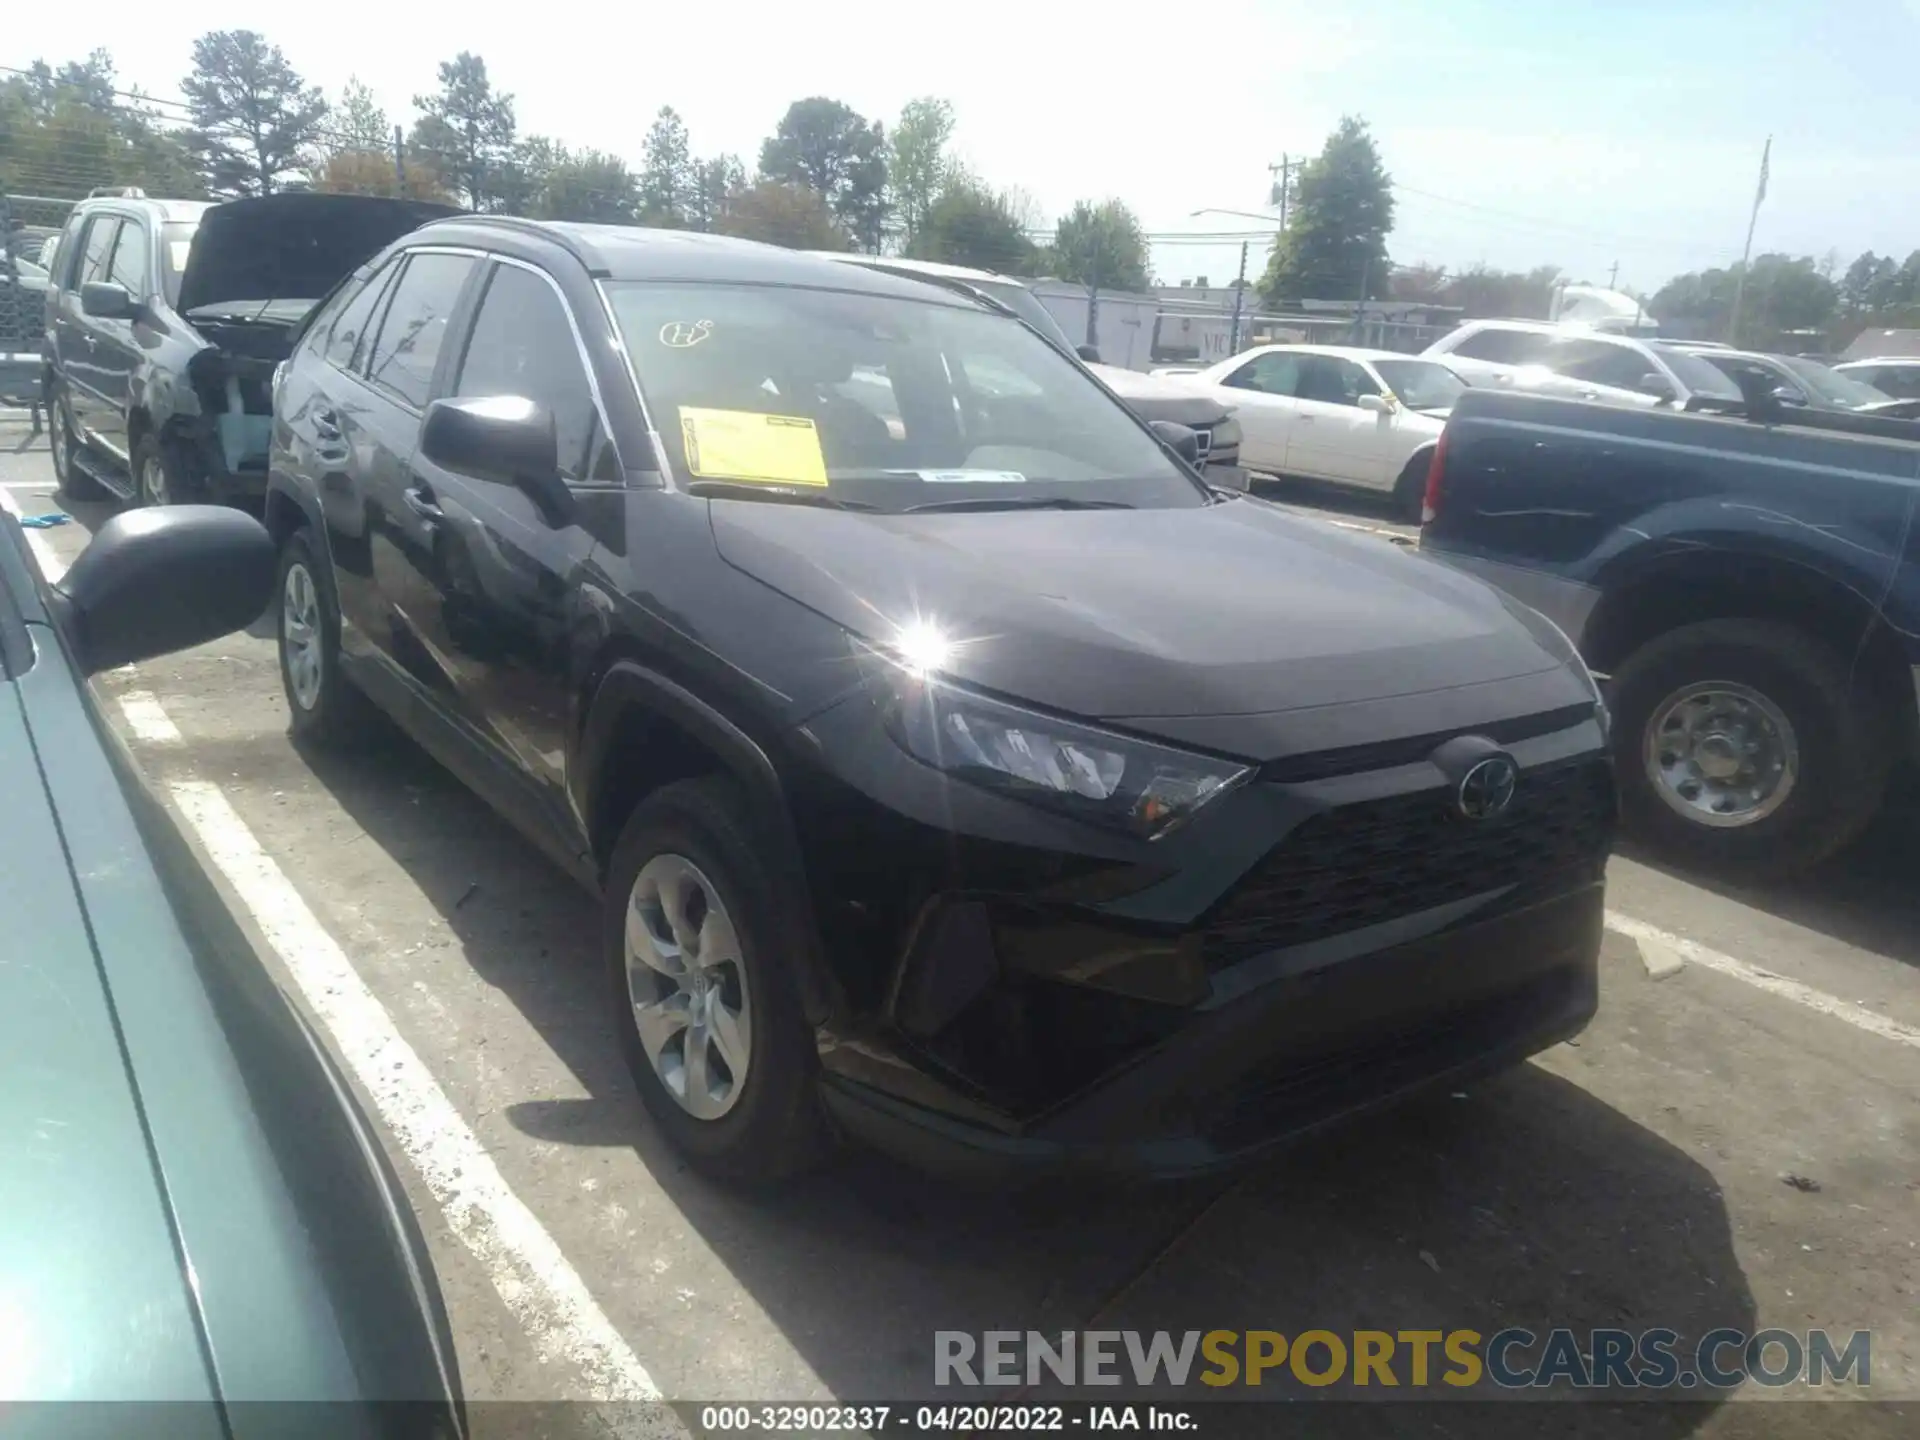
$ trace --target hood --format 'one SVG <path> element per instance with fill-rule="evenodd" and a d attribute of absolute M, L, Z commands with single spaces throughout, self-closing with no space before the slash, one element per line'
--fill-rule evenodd
<path fill-rule="evenodd" d="M 949 671 L 958 679 L 1036 704 L 1092 718 L 1127 719 L 1262 714 L 1429 692 L 1562 668 L 1489 587 L 1409 551 L 1248 500 L 1182 510 L 989 512 L 891 516 L 717 499 L 710 503 L 716 542 L 729 563 L 857 634 L 884 641 L 889 626 L 923 616 L 962 642 Z"/>
<path fill-rule="evenodd" d="M 1086 368 L 1141 418 L 1148 420 L 1166 420 L 1198 428 L 1212 426 L 1227 417 L 1228 408 L 1207 392 L 1192 384 L 1098 363 L 1089 363 Z"/>
<path fill-rule="evenodd" d="M 190 1292 L 176 1256 L 166 1196 L 159 1182 L 109 999 L 14 683 L 0 680 L 0 786 L 14 807 L 0 841 L 0 902 L 9 920 L 0 950 L 0 1188 L 0 1270 L 12 1316 L 32 1317 L 29 1329 L 8 1327 L 9 1398 L 28 1400 L 204 1400 L 211 1399 Z M 106 869 L 125 863 L 117 855 L 98 862 Z M 182 1415 L 190 1433 L 197 1414 Z"/>
<path fill-rule="evenodd" d="M 217 303 L 287 299 L 317 300 L 355 268 L 394 240 L 434 218 L 459 213 L 455 207 L 426 201 L 312 192 L 294 192 L 229 202 L 207 209 L 196 228 L 175 308 L 183 314 Z"/>

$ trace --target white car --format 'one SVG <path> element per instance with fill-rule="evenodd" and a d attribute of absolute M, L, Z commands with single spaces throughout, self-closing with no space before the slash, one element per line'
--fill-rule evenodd
<path fill-rule="evenodd" d="M 1422 357 L 1446 364 L 1470 385 L 1505 387 L 1559 397 L 1641 407 L 1695 408 L 1695 398 L 1713 404 L 1740 404 L 1738 386 L 1706 361 L 1663 342 L 1560 323 L 1518 320 L 1469 321 L 1423 350 Z"/>
<path fill-rule="evenodd" d="M 1185 378 L 1211 389 L 1225 404 L 1236 406 L 1241 429 L 1241 467 L 1252 471 L 1313 478 L 1390 493 L 1400 514 L 1418 518 L 1430 456 L 1463 383 L 1445 364 L 1388 351 L 1309 345 L 1275 345 L 1249 350 Z"/>
<path fill-rule="evenodd" d="M 1832 367 L 1842 376 L 1868 384 L 1896 399 L 1920 399 L 1920 356 L 1871 358 L 1843 363 Z"/>

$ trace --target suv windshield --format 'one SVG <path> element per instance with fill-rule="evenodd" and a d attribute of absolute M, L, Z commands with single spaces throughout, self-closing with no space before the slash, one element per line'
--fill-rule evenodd
<path fill-rule="evenodd" d="M 976 508 L 1085 504 L 1162 508 L 1211 504 L 1210 495 L 1080 366 L 1013 319 L 968 303 L 763 285 L 608 282 L 605 288 L 652 417 L 677 471 L 695 480 L 742 483 L 731 490 L 751 495 L 753 485 L 780 485 L 779 498 L 815 494 L 828 503 L 896 511 L 934 505 Z"/>
<path fill-rule="evenodd" d="M 1466 386 L 1453 371 L 1440 364 L 1417 360 L 1379 360 L 1373 366 L 1393 394 L 1410 409 L 1425 411 L 1450 410 Z"/>
<path fill-rule="evenodd" d="M 1736 383 L 1716 366 L 1690 353 L 1659 344 L 1648 344 L 1647 349 L 1665 363 L 1688 391 L 1696 395 L 1737 402 L 1744 398 Z"/>

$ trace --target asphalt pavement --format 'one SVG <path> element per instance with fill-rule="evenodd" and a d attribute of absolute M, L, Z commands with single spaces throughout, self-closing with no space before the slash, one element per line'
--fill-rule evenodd
<path fill-rule="evenodd" d="M 397 734 L 348 757 L 305 753 L 289 742 L 274 647 L 264 628 L 97 679 L 104 708 L 217 869 L 287 984 L 341 1051 L 388 1136 L 430 1239 L 474 1400 L 953 1401 L 933 1384 L 935 1330 L 1332 1330 L 1627 1328 L 1872 1331 L 1870 1387 L 1746 1386 L 1725 1403 L 1565 1405 L 1501 1426 L 1444 1407 L 1338 1406 L 1316 1412 L 1310 1434 L 1877 1435 L 1920 1434 L 1920 888 L 1913 884 L 1920 824 L 1897 808 L 1863 843 L 1806 881 L 1761 892 L 1705 886 L 1623 854 L 1612 863 L 1600 1014 L 1588 1032 L 1501 1079 L 1325 1135 L 1234 1181 L 1120 1192 L 959 1193 L 861 1155 L 775 1195 L 740 1194 L 691 1175 L 646 1123 L 612 1039 L 591 902 L 452 778 Z M 56 496 L 42 438 L 0 422 L 0 487 L 24 514 L 71 513 L 71 523 L 34 532 L 55 568 L 78 554 L 103 515 Z M 1287 485 L 1275 503 L 1410 538 L 1365 503 Z M 579 1411 L 482 1410 L 480 1434 L 548 1414 L 555 1434 L 590 1424 Z"/>

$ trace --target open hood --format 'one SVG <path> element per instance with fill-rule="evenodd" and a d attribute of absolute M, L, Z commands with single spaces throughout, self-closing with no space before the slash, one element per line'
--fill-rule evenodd
<path fill-rule="evenodd" d="M 1191 383 L 1096 363 L 1089 363 L 1086 368 L 1110 390 L 1144 419 L 1170 421 L 1198 428 L 1211 426 L 1226 418 L 1227 408 L 1210 394 Z"/>
<path fill-rule="evenodd" d="M 427 221 L 459 212 L 456 207 L 425 201 L 312 192 L 295 192 L 229 202 L 207 209 L 198 225 L 183 274 L 176 307 L 183 315 L 210 305 L 245 301 L 316 300 L 381 248 Z"/>

